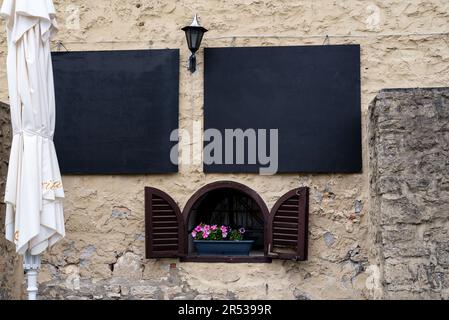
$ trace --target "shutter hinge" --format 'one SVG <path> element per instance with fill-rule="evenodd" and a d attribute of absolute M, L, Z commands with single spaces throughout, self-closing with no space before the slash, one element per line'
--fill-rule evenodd
<path fill-rule="evenodd" d="M 269 243 L 268 246 L 268 253 L 269 257 L 271 255 L 278 256 L 279 254 L 275 252 L 272 252 L 271 249 L 271 243 Z"/>

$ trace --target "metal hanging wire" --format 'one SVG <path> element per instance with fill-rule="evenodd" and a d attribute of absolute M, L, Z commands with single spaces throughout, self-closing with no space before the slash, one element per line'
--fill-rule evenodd
<path fill-rule="evenodd" d="M 317 39 L 329 37 L 327 38 L 342 39 L 370 39 L 387 38 L 394 37 L 392 38 L 411 37 L 449 37 L 449 32 L 424 32 L 420 33 L 384 33 L 362 34 L 329 34 L 325 35 L 321 34 L 301 35 L 236 35 L 212 36 L 208 36 L 204 41 L 213 40 L 230 39 L 235 42 L 235 39 L 311 39 L 315 38 Z M 92 41 L 68 40 L 63 42 L 66 45 L 85 45 L 108 44 L 149 44 L 149 40 L 110 40 Z M 152 40 L 152 43 L 165 43 L 166 39 L 161 39 L 159 40 Z M 7 47 L 6 43 L 0 45 L 0 47 Z M 56 40 L 56 44 L 63 41 L 59 40 Z"/>
<path fill-rule="evenodd" d="M 421 33 L 384 33 L 362 34 L 332 34 L 322 35 L 324 34 L 310 35 L 238 35 L 212 36 L 205 38 L 205 41 L 212 40 L 231 39 L 234 45 L 236 39 L 311 39 L 329 38 L 338 39 L 377 39 L 381 38 L 422 37 L 440 37 L 444 38 L 449 37 L 449 32 L 423 32 Z M 149 40 L 110 40 L 92 41 L 68 40 L 63 43 L 67 46 L 72 45 L 78 45 L 115 44 L 149 44 Z M 152 40 L 152 43 L 165 43 L 166 39 L 161 39 L 159 40 Z M 6 43 L 0 45 L 0 47 L 7 47 Z M 62 44 L 62 40 L 56 40 L 56 46 L 60 41 Z M 66 47 L 63 47 L 68 51 Z"/>
<path fill-rule="evenodd" d="M 65 49 L 67 53 L 68 52 L 70 51 L 64 46 L 65 45 L 61 42 L 63 41 L 58 41 L 56 45 L 57 45 L 57 51 L 59 52 L 61 49 L 61 47 Z"/>

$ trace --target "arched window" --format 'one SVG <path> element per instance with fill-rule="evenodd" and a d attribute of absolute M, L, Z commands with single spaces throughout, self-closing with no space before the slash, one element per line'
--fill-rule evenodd
<path fill-rule="evenodd" d="M 229 181 L 219 181 L 207 185 L 195 192 L 186 204 L 182 212 L 170 196 L 158 189 L 147 187 L 145 191 L 146 233 L 146 258 L 171 257 L 179 257 L 183 261 L 252 262 L 270 262 L 272 258 L 302 260 L 307 260 L 308 188 L 297 188 L 280 197 L 270 212 L 260 195 L 250 188 L 240 183 Z M 253 240 L 253 245 L 249 256 L 215 255 L 198 255 L 190 235 L 191 231 L 200 223 L 223 225 L 246 229 L 245 240 Z"/>

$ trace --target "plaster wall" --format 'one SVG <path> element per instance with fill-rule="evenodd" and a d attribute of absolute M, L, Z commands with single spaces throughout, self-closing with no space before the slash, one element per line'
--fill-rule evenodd
<path fill-rule="evenodd" d="M 442 0 L 382 1 L 286 0 L 282 1 L 254 0 L 231 1 L 207 0 L 188 1 L 146 0 L 120 1 L 54 0 L 58 12 L 60 30 L 53 42 L 56 51 L 59 39 L 68 50 L 105 50 L 161 48 L 181 48 L 180 81 L 180 127 L 192 132 L 194 127 L 202 125 L 203 107 L 202 51 L 198 53 L 199 71 L 192 75 L 187 71 L 188 52 L 181 27 L 189 23 L 193 14 L 198 13 L 201 23 L 210 30 L 204 37 L 203 47 L 309 45 L 357 43 L 361 45 L 363 158 L 363 174 L 282 174 L 269 177 L 246 174 L 203 174 L 200 165 L 181 166 L 179 174 L 169 175 L 116 176 L 63 176 L 66 195 L 65 208 L 67 237 L 45 254 L 39 280 L 43 298 L 69 298 L 78 299 L 123 298 L 206 299 L 210 298 L 287 299 L 362 299 L 382 297 L 380 266 L 369 225 L 369 157 L 367 139 L 368 106 L 382 88 L 440 86 L 449 84 L 449 57 L 447 27 L 449 20 L 449 2 Z M 270 209 L 281 195 L 298 186 L 310 186 L 310 237 L 309 262 L 276 261 L 271 264 L 233 264 L 181 263 L 172 259 L 144 260 L 144 186 L 153 186 L 168 192 L 182 208 L 193 193 L 206 184 L 218 180 L 233 180 L 244 184 L 258 191 Z M 0 101 L 8 102 L 6 75 L 6 42 L 4 28 L 0 40 Z M 200 136 L 193 143 L 201 144 Z"/>

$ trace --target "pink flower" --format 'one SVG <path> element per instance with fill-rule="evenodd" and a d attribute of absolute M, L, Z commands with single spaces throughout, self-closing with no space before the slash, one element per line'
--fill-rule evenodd
<path fill-rule="evenodd" d="M 194 230 L 194 232 L 193 230 L 191 234 L 193 238 L 195 238 L 197 234 L 197 231 Z"/>
<path fill-rule="evenodd" d="M 222 227 L 221 225 L 221 229 L 222 233 L 227 233 L 228 232 L 228 228 L 227 227 L 223 225 Z"/>
<path fill-rule="evenodd" d="M 226 232 L 222 232 L 222 237 L 225 238 L 227 237 L 227 233 Z"/>
<path fill-rule="evenodd" d="M 214 231 L 217 230 L 217 225 L 212 225 L 210 229 Z"/>
<path fill-rule="evenodd" d="M 207 239 L 209 235 L 209 232 L 204 232 L 202 235 L 203 239 Z"/>
<path fill-rule="evenodd" d="M 204 232 L 209 232 L 210 230 L 210 225 L 205 225 L 203 229 L 204 229 Z"/>
<path fill-rule="evenodd" d="M 194 231 L 199 232 L 203 231 L 203 227 L 202 229 L 201 225 L 198 225 L 194 230 Z"/>

